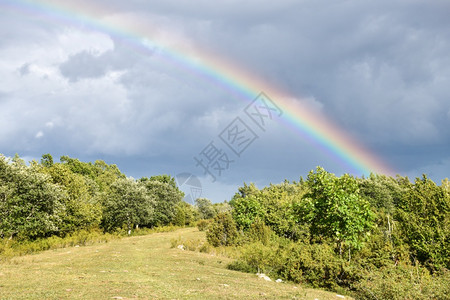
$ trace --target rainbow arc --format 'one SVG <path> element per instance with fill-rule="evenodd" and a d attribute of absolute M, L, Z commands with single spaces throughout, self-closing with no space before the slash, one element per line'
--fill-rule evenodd
<path fill-rule="evenodd" d="M 141 20 L 131 20 L 125 16 L 116 16 L 112 18 L 103 18 L 109 8 L 95 4 L 94 1 L 52 1 L 0 0 L 0 5 L 21 14 L 35 16 L 60 24 L 74 25 L 81 24 L 90 30 L 102 32 L 112 37 L 122 40 L 135 50 L 144 54 L 157 53 L 162 59 L 183 69 L 192 72 L 208 81 L 225 89 L 237 97 L 249 103 L 261 92 L 267 94 L 283 112 L 281 122 L 312 141 L 320 148 L 345 165 L 361 175 L 368 175 L 370 172 L 391 175 L 395 174 L 385 163 L 374 154 L 321 114 L 307 105 L 305 101 L 297 99 L 285 91 L 251 73 L 230 61 L 209 52 L 183 40 L 171 32 L 163 31 L 157 26 Z"/>

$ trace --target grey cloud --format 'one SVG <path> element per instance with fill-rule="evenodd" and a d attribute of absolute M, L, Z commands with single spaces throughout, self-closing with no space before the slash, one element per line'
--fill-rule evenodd
<path fill-rule="evenodd" d="M 237 66 L 284 89 L 298 99 L 305 97 L 314 99 L 326 116 L 382 157 L 402 173 L 413 174 L 427 170 L 436 176 L 442 176 L 447 166 L 450 141 L 450 108 L 448 99 L 450 74 L 450 25 L 448 1 L 379 1 L 371 3 L 356 0 L 332 2 L 311 0 L 297 1 L 197 1 L 193 2 L 165 1 L 114 1 L 98 0 L 94 4 L 108 7 L 99 18 L 120 14 L 124 19 L 137 16 L 151 20 L 158 31 L 174 31 L 200 48 L 233 61 Z M 95 53 L 87 45 L 56 68 L 59 74 L 49 67 L 43 71 L 50 73 L 48 88 L 37 89 L 40 83 L 30 74 L 21 78 L 24 87 L 19 91 L 11 91 L 5 86 L 0 86 L 5 93 L 0 95 L 0 146 L 10 152 L 25 153 L 35 157 L 49 151 L 90 159 L 105 158 L 115 163 L 130 175 L 141 176 L 163 172 L 175 174 L 182 171 L 202 173 L 194 164 L 193 157 L 225 127 L 243 108 L 244 104 L 194 71 L 181 68 L 156 55 L 150 50 L 146 53 L 138 52 L 129 41 L 111 37 L 114 43 L 113 49 Z M 295 180 L 319 164 L 337 174 L 350 170 L 332 154 L 318 151 L 318 145 L 309 142 L 300 134 L 288 130 L 280 124 L 275 124 L 273 130 L 262 135 L 220 180 L 230 185 L 255 180 L 262 185 L 287 179 Z M 0 50 L 7 61 L 7 50 L 16 47 L 40 47 L 66 29 L 65 25 L 58 28 L 8 16 L 0 19 Z M 32 60 L 34 68 L 42 65 L 25 56 L 13 76 L 26 75 Z"/>
<path fill-rule="evenodd" d="M 77 81 L 83 78 L 96 78 L 104 76 L 108 69 L 108 66 L 101 62 L 103 56 L 97 56 L 94 54 L 87 51 L 83 51 L 72 56 L 65 62 L 60 66 L 60 70 L 62 75 L 68 79 L 73 82 Z"/>
<path fill-rule="evenodd" d="M 30 63 L 26 63 L 22 65 L 18 70 L 21 76 L 24 76 L 30 73 L 30 68 L 31 64 Z"/>
<path fill-rule="evenodd" d="M 61 74 L 72 82 L 75 82 L 82 79 L 86 79 L 99 78 L 105 76 L 108 71 L 119 71 L 134 67 L 132 66 L 140 60 L 139 55 L 135 53 L 133 49 L 126 45 L 126 40 L 119 40 L 113 37 L 114 47 L 112 50 L 108 50 L 102 53 L 97 53 L 87 50 L 82 51 L 71 56 L 63 63 L 59 67 Z"/>

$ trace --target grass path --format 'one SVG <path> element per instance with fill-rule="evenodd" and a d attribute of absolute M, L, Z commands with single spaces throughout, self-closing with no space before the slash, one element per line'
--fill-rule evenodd
<path fill-rule="evenodd" d="M 267 282 L 252 274 L 247 274 L 226 269 L 230 259 L 201 253 L 170 248 L 170 241 L 175 238 L 204 238 L 204 234 L 193 227 L 172 232 L 160 233 L 114 240 L 108 243 L 82 247 L 74 247 L 47 251 L 37 254 L 17 257 L 0 264 L 0 299 L 172 299 L 343 299 L 335 294 L 311 289 L 305 289 L 298 285 L 283 283 Z"/>

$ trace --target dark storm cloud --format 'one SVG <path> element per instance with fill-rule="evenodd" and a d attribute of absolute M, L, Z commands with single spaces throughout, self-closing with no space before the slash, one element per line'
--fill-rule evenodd
<path fill-rule="evenodd" d="M 450 5 L 448 1 L 333 1 L 188 1 L 115 1 L 97 0 L 96 4 L 105 8 L 97 18 L 134 18 L 148 21 L 158 30 L 176 33 L 188 42 L 232 61 L 241 68 L 282 88 L 298 99 L 307 98 L 340 126 L 388 162 L 398 172 L 412 176 L 428 170 L 432 176 L 444 176 L 446 168 L 450 168 L 450 103 L 449 99 L 450 63 Z M 23 153 L 31 157 L 39 157 L 41 153 L 55 152 L 92 160 L 103 158 L 116 163 L 130 175 L 138 177 L 162 173 L 193 172 L 203 176 L 202 170 L 196 167 L 193 158 L 237 116 L 241 114 L 245 104 L 190 70 L 168 63 L 152 52 L 138 53 L 128 42 L 74 24 L 67 26 L 5 11 L 0 13 L 0 92 L 0 146 L 6 154 Z M 272 129 L 262 134 L 219 180 L 225 190 L 244 181 L 255 181 L 262 185 L 287 179 L 296 180 L 318 164 L 338 174 L 352 170 L 344 163 L 280 124 L 274 124 Z"/>

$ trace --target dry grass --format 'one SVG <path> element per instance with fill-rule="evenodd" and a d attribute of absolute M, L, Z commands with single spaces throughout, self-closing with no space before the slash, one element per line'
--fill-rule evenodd
<path fill-rule="evenodd" d="M 185 239 L 204 239 L 204 234 L 193 227 L 172 232 L 158 233 L 115 240 L 106 243 L 82 247 L 73 247 L 46 251 L 38 254 L 16 257 L 0 264 L 0 299 L 71 299 L 75 298 L 92 299 L 129 299 L 133 298 L 146 299 L 343 299 L 335 294 L 317 290 L 303 288 L 297 284 L 266 282 L 253 274 L 246 274 L 226 269 L 229 258 L 171 248 L 171 240 L 181 237 Z"/>

